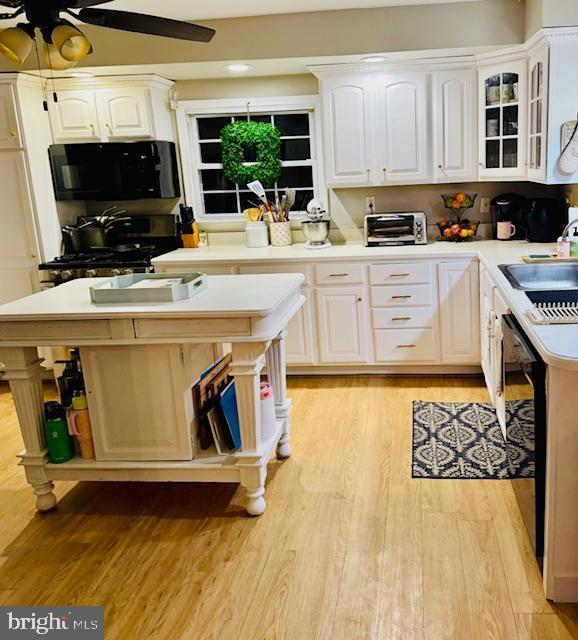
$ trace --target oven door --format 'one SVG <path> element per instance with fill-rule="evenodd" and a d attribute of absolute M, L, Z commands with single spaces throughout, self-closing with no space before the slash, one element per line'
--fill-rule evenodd
<path fill-rule="evenodd" d="M 545 365 L 539 356 L 532 347 L 514 317 L 510 315 L 503 315 L 503 375 L 506 410 L 506 440 L 510 478 L 521 514 L 536 556 L 540 561 L 543 556 L 545 501 L 546 459 L 546 426 Z"/>
<path fill-rule="evenodd" d="M 392 244 L 415 243 L 414 220 L 414 216 L 401 214 L 376 217 L 368 219 L 367 224 L 367 244 Z"/>

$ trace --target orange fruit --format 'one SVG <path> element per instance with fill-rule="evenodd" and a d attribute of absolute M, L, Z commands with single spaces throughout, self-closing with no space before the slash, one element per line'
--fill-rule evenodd
<path fill-rule="evenodd" d="M 466 196 L 466 194 L 462 193 L 458 193 L 454 196 L 454 200 L 455 200 L 461 203 L 462 202 L 465 200 Z"/>
<path fill-rule="evenodd" d="M 452 232 L 451 228 L 447 227 L 449 228 L 444 229 L 443 233 L 444 237 L 450 237 L 452 236 Z"/>

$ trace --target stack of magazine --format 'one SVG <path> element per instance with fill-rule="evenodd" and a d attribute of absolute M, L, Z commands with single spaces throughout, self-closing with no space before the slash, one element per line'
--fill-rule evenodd
<path fill-rule="evenodd" d="M 226 454 L 241 448 L 240 429 L 234 381 L 229 373 L 231 358 L 229 353 L 203 373 L 198 382 L 193 388 L 193 395 L 198 423 L 198 438 L 201 449 L 209 449 L 213 444 L 219 454 Z"/>

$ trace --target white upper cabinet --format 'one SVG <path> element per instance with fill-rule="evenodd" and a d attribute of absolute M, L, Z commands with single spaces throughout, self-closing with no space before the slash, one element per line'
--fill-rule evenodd
<path fill-rule="evenodd" d="M 57 102 L 51 99 L 48 100 L 49 114 L 53 132 L 54 142 L 87 141 L 101 140 L 101 133 L 99 123 L 95 93 L 91 90 L 56 90 Z"/>
<path fill-rule="evenodd" d="M 433 174 L 436 182 L 476 181 L 477 177 L 476 154 L 476 122 L 477 102 L 475 98 L 477 86 L 475 68 L 438 71 L 432 73 L 433 158 L 434 168 Z"/>
<path fill-rule="evenodd" d="M 354 186 L 371 184 L 372 180 L 373 161 L 371 149 L 371 141 L 372 137 L 370 104 L 371 100 L 371 92 L 369 78 L 361 76 L 341 76 L 324 80 L 322 87 L 323 97 L 325 134 L 324 139 L 328 181 L 332 186 Z"/>
<path fill-rule="evenodd" d="M 156 76 L 134 76 L 129 78 L 119 77 L 106 78 L 102 77 L 85 80 L 67 79 L 55 79 L 56 102 L 48 100 L 49 114 L 52 127 L 54 142 L 83 142 L 116 140 L 147 139 L 174 140 L 168 92 L 173 83 Z"/>
<path fill-rule="evenodd" d="M 527 63 L 526 59 L 520 59 L 479 69 L 479 101 L 480 109 L 479 132 L 479 176 L 483 179 L 518 179 L 526 177 L 526 105 Z"/>
<path fill-rule="evenodd" d="M 548 48 L 544 47 L 541 51 L 530 57 L 528 73 L 528 115 L 527 168 L 528 179 L 539 181 L 545 181 L 546 175 L 547 123 L 548 101 Z"/>
<path fill-rule="evenodd" d="M 22 142 L 16 106 L 16 98 L 13 86 L 6 84 L 0 86 L 0 149 L 17 149 L 22 147 Z"/>
<path fill-rule="evenodd" d="M 151 111 L 148 98 L 148 91 L 142 87 L 135 89 L 125 89 L 103 90 L 98 93 L 98 104 L 100 117 L 104 125 L 104 135 L 110 139 L 123 138 L 149 137 L 154 138 L 154 133 L 149 115 Z"/>
<path fill-rule="evenodd" d="M 374 81 L 377 86 L 375 110 L 377 121 L 377 162 L 375 183 L 408 183 L 427 180 L 429 173 L 427 123 L 427 73 L 409 73 L 407 74 L 389 74 L 377 75 Z"/>

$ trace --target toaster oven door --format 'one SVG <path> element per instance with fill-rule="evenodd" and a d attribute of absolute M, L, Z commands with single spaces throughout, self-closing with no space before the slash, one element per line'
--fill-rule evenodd
<path fill-rule="evenodd" d="M 367 244 L 406 244 L 415 242 L 414 223 L 414 217 L 410 215 L 397 215 L 395 216 L 386 216 L 369 219 L 367 225 Z"/>

